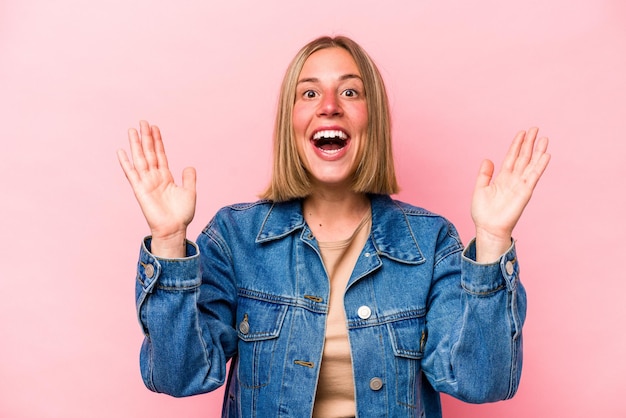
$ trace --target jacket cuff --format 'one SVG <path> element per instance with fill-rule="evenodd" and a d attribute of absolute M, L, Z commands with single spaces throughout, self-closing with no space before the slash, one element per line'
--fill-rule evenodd
<path fill-rule="evenodd" d="M 149 236 L 143 239 L 137 269 L 137 277 L 145 293 L 151 293 L 158 282 L 159 288 L 175 288 L 179 290 L 186 288 L 193 288 L 201 285 L 201 276 L 199 270 L 199 249 L 195 243 L 187 240 L 186 243 L 186 257 L 169 259 L 157 257 L 150 252 L 151 244 L 151 237 Z"/>
<path fill-rule="evenodd" d="M 508 291 L 514 291 L 519 280 L 519 265 L 517 259 L 514 239 L 510 246 L 497 262 L 486 264 L 476 263 L 476 250 L 475 239 L 473 239 L 463 252 L 462 258 L 463 262 L 461 283 L 464 289 L 471 293 L 478 294 L 486 294 L 494 292 L 506 287 Z"/>

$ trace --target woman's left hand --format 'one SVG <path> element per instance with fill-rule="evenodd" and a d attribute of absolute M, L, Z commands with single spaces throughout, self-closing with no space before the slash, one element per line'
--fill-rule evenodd
<path fill-rule="evenodd" d="M 512 232 L 529 200 L 536 185 L 549 163 L 550 156 L 547 152 L 548 142 L 547 137 L 536 140 L 538 128 L 531 128 L 528 132 L 522 131 L 517 134 L 506 155 L 500 172 L 494 177 L 494 165 L 492 161 L 486 160 L 481 164 L 472 199 L 471 213 L 476 229 L 476 261 L 480 263 L 487 263 L 496 261 L 511 245 Z"/>

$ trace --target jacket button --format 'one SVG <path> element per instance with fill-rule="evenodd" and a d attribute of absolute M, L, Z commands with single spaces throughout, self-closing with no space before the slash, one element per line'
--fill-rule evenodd
<path fill-rule="evenodd" d="M 250 329 L 249 323 L 248 321 L 244 319 L 241 323 L 240 321 L 239 327 L 238 327 L 241 334 L 246 335 L 249 333 Z"/>
<path fill-rule="evenodd" d="M 147 278 L 152 278 L 154 275 L 154 266 L 151 264 L 148 264 L 144 265 L 144 271 Z"/>
<path fill-rule="evenodd" d="M 510 275 L 512 275 L 514 271 L 514 267 L 512 261 L 507 261 L 505 265 L 505 268 L 506 272 Z"/>
<path fill-rule="evenodd" d="M 383 385 L 383 383 L 382 379 L 378 377 L 375 377 L 370 380 L 369 385 L 370 389 L 374 391 L 377 391 L 381 389 Z"/>
<path fill-rule="evenodd" d="M 357 313 L 358 317 L 365 320 L 366 319 L 370 318 L 371 314 L 371 310 L 368 306 L 362 305 L 364 306 L 359 307 Z"/>

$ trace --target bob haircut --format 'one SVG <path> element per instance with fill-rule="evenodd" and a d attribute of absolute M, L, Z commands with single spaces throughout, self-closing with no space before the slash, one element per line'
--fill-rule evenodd
<path fill-rule="evenodd" d="M 395 173 L 391 142 L 391 126 L 388 99 L 383 80 L 377 67 L 361 46 L 351 39 L 344 36 L 331 37 L 324 36 L 311 41 L 300 50 L 290 64 L 285 74 L 280 92 L 274 131 L 273 171 L 270 185 L 259 197 L 278 202 L 307 197 L 311 192 L 311 182 L 308 174 L 297 151 L 292 118 L 299 75 L 307 59 L 315 52 L 327 48 L 343 48 L 352 56 L 361 74 L 364 86 L 368 115 L 367 139 L 359 149 L 357 157 L 358 164 L 355 171 L 352 186 L 353 191 L 359 193 L 384 194 L 393 194 L 399 191 Z"/>

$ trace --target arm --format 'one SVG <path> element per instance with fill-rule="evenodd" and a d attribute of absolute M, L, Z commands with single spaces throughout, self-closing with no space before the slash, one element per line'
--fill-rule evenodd
<path fill-rule="evenodd" d="M 236 333 L 230 323 L 236 294 L 227 278 L 216 273 L 228 270 L 229 260 L 219 248 L 201 236 L 196 244 L 186 240 L 186 230 L 195 213 L 195 170 L 191 168 L 184 169 L 182 187 L 176 185 L 169 169 L 159 129 L 142 120 L 140 133 L 130 128 L 129 135 L 132 163 L 124 150 L 118 150 L 118 159 L 138 201 L 150 228 L 152 236 L 144 240 L 140 253 L 135 290 L 137 313 L 145 336 L 140 357 L 142 378 L 149 389 L 175 396 L 187 396 L 212 390 L 224 383 L 226 362 L 236 351 Z M 209 273 L 216 279 L 215 286 L 202 278 L 202 272 Z M 225 307 L 220 301 L 232 301 Z M 210 304 L 213 297 L 219 303 Z"/>
<path fill-rule="evenodd" d="M 519 279 L 519 267 L 512 238 L 512 232 L 531 196 L 535 186 L 549 163 L 550 156 L 547 152 L 548 141 L 545 137 L 536 142 L 537 128 L 518 133 L 506 154 L 501 171 L 493 179 L 494 165 L 489 159 L 482 163 L 476 183 L 472 204 L 472 216 L 476 229 L 476 237 L 462 254 L 452 253 L 441 259 L 435 267 L 427 317 L 428 337 L 423 363 L 424 371 L 434 388 L 468 402 L 480 403 L 507 399 L 515 395 L 521 374 L 522 356 L 522 327 L 526 313 L 526 293 Z M 446 248 L 445 240 L 441 240 L 441 248 Z"/>
<path fill-rule="evenodd" d="M 436 264 L 428 302 L 427 325 L 428 337 L 422 362 L 423 370 L 434 389 L 451 395 L 466 402 L 476 403 L 491 402 L 511 398 L 517 390 L 521 373 L 522 353 L 522 327 L 526 312 L 526 295 L 520 280 L 514 245 L 510 245 L 504 255 L 496 262 L 489 264 L 480 264 L 475 261 L 476 246 L 474 240 L 462 254 L 458 252 L 449 253 Z M 446 253 L 447 245 L 441 245 L 439 253 Z"/>
<path fill-rule="evenodd" d="M 140 255 L 136 288 L 136 302 L 138 315 L 145 337 L 141 350 L 140 360 L 141 372 L 145 384 L 150 390 L 177 396 L 187 396 L 214 390 L 223 384 L 227 373 L 226 366 L 228 360 L 236 354 L 237 334 L 232 324 L 236 306 L 237 294 L 228 253 L 221 247 L 215 244 L 216 240 L 203 233 L 198 239 L 198 243 L 186 242 L 188 258 L 162 259 L 150 254 L 150 238 L 145 240 Z"/>

